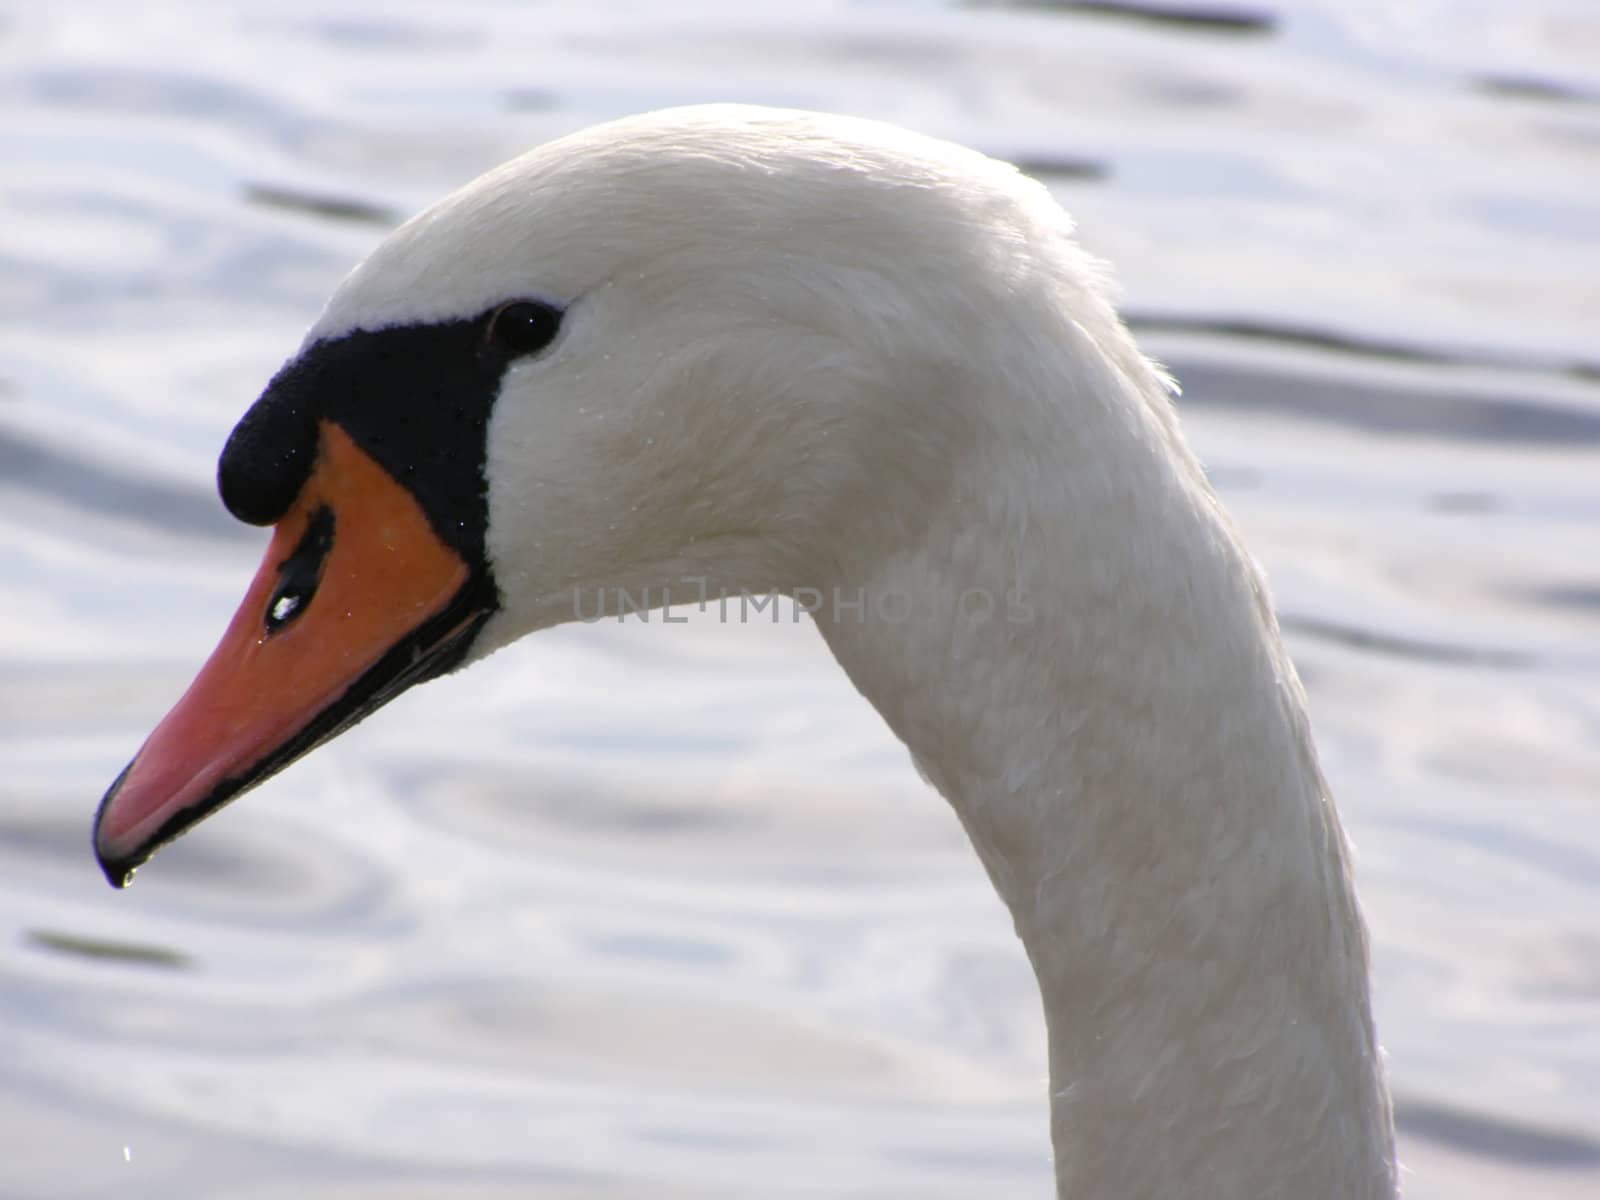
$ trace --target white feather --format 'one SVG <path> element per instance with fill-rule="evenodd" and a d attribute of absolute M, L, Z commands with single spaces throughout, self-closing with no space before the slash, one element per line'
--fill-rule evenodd
<path fill-rule="evenodd" d="M 1069 221 L 1040 186 L 987 157 L 875 122 L 720 105 L 634 117 L 554 142 L 489 174 L 398 230 L 340 289 L 309 336 L 474 315 L 503 300 L 539 296 L 571 307 L 557 345 L 509 374 L 490 421 L 488 546 L 506 605 L 479 640 L 480 653 L 575 615 L 574 597 L 675 586 L 784 591 L 822 598 L 816 619 L 842 665 L 958 813 L 1007 905 L 1039 978 L 1049 1027 L 1053 1142 L 1062 1197 L 1369 1198 L 1395 1194 L 1391 1117 L 1369 1011 L 1367 950 L 1342 835 L 1314 756 L 1301 694 L 1258 575 L 1180 434 L 1168 379 L 1140 354 L 1106 298 L 1101 269 L 1072 242 Z"/>

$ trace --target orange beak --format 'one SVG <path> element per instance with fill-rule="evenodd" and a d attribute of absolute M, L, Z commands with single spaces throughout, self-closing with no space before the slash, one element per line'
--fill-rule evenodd
<path fill-rule="evenodd" d="M 322 421 L 315 464 L 298 497 L 278 523 L 263 562 L 218 646 L 189 688 L 112 785 L 99 807 L 95 825 L 95 850 L 108 879 L 119 888 L 161 846 L 236 796 L 384 704 L 406 688 L 457 666 L 473 637 L 495 607 L 495 589 L 486 571 L 468 563 L 435 532 L 418 501 L 334 423 Z"/>

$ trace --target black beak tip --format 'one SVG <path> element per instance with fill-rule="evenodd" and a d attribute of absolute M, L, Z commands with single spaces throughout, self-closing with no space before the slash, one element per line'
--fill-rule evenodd
<path fill-rule="evenodd" d="M 111 886 L 116 889 L 123 889 L 132 882 L 139 860 L 109 857 L 97 851 L 97 858 L 101 868 Z"/>
<path fill-rule="evenodd" d="M 95 856 L 111 887 L 121 890 L 132 882 L 136 868 L 149 858 L 149 853 L 118 854 L 107 849 L 101 839 L 100 824 L 106 809 L 124 781 L 133 765 L 130 761 L 106 792 L 97 810 L 92 834 Z"/>

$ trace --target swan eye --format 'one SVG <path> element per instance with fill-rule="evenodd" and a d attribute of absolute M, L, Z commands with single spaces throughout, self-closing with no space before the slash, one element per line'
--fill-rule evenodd
<path fill-rule="evenodd" d="M 332 511 L 324 505 L 314 513 L 301 540 L 289 557 L 279 565 L 279 582 L 267 604 L 264 619 L 265 633 L 271 637 L 302 614 L 317 589 L 328 552 L 331 548 L 334 524 Z"/>
<path fill-rule="evenodd" d="M 563 311 L 542 302 L 520 301 L 507 304 L 494 311 L 490 318 L 487 336 L 489 343 L 508 355 L 517 356 L 535 353 L 547 347 L 559 332 Z"/>

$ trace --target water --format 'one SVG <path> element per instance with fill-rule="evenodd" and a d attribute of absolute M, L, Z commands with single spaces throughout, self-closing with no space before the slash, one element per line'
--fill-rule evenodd
<path fill-rule="evenodd" d="M 104 887 L 86 842 L 94 802 L 210 648 L 254 567 L 264 536 L 224 517 L 210 484 L 221 439 L 348 269 L 396 219 L 527 145 L 595 120 L 669 102 L 742 98 L 879 115 L 1018 159 L 1052 183 L 1093 249 L 1113 259 L 1146 343 L 1184 379 L 1186 426 L 1271 577 L 1350 832 L 1375 940 L 1377 995 L 1414 1197 L 1580 1196 L 1600 1189 L 1600 366 L 1600 13 L 1582 0 L 1255 0 L 1188 23 L 1039 6 L 954 9 L 931 3 L 549 6 L 461 3 L 126 4 L 0 4 L 0 1171 L 4 1197 L 128 1196 L 1044 1197 L 1048 1192 L 1041 1019 L 1020 950 L 957 826 L 805 625 L 611 625 L 557 630 L 406 698 L 165 852 L 127 894 Z"/>

